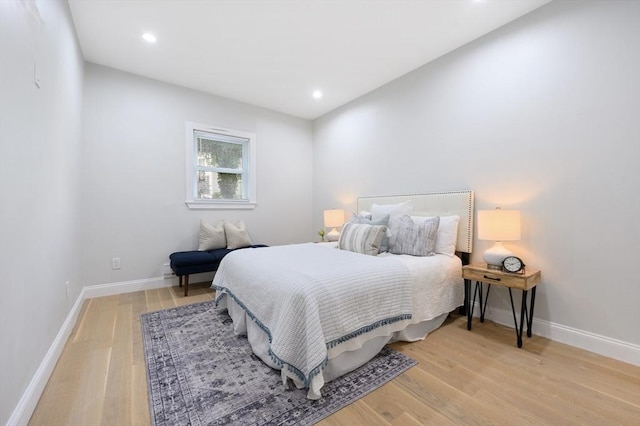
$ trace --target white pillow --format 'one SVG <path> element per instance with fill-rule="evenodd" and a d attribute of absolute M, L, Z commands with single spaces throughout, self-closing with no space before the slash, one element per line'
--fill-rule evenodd
<path fill-rule="evenodd" d="M 423 220 L 417 223 L 410 217 L 406 215 L 398 219 L 399 226 L 397 230 L 390 239 L 389 249 L 392 254 L 406 254 L 416 256 L 431 256 L 435 255 L 435 248 L 440 218 L 438 216 Z"/>
<path fill-rule="evenodd" d="M 409 200 L 401 203 L 383 205 L 373 204 L 371 212 L 372 216 L 372 221 L 377 221 L 389 215 L 389 236 L 392 236 L 397 227 L 398 223 L 396 219 L 405 215 L 410 215 L 413 208 L 413 200 Z"/>
<path fill-rule="evenodd" d="M 437 235 L 435 250 L 436 253 L 446 255 L 450 257 L 454 257 L 456 248 L 458 228 L 460 217 L 457 215 L 452 215 L 450 216 L 440 216 L 440 220 Z M 431 217 L 411 216 L 411 219 L 417 224 L 430 218 Z"/>
<path fill-rule="evenodd" d="M 371 212 L 363 210 L 357 214 L 357 217 L 370 220 L 372 219 L 372 215 Z"/>
<path fill-rule="evenodd" d="M 409 200 L 401 203 L 381 205 L 375 204 L 372 205 L 371 216 L 372 214 L 372 220 L 377 220 L 385 216 L 397 216 L 408 215 L 412 211 L 413 205 L 413 200 Z"/>
<path fill-rule="evenodd" d="M 246 229 L 246 225 L 243 221 L 239 221 L 237 225 L 224 221 L 224 228 L 226 236 L 227 244 L 227 249 L 235 249 L 240 248 L 247 247 L 252 245 L 252 241 Z"/>
<path fill-rule="evenodd" d="M 346 222 L 343 227 L 338 242 L 338 249 L 345 250 L 374 256 L 378 255 L 382 238 L 386 232 L 387 227 L 383 225 L 377 225 L 361 224 L 350 222 Z"/>
<path fill-rule="evenodd" d="M 227 245 L 224 226 L 224 221 L 222 220 L 213 225 L 207 223 L 201 220 L 200 222 L 199 241 L 199 251 L 204 251 L 225 248 Z"/>

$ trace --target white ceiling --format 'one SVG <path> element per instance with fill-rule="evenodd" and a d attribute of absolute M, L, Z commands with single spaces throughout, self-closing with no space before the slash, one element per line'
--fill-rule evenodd
<path fill-rule="evenodd" d="M 84 57 L 87 61 L 308 119 L 314 119 L 545 4 L 551 0 L 374 0 L 110 0 L 68 0 Z M 153 32 L 158 42 L 150 45 L 140 37 L 145 32 Z M 314 90 L 321 90 L 324 96 L 318 100 L 311 97 Z"/>

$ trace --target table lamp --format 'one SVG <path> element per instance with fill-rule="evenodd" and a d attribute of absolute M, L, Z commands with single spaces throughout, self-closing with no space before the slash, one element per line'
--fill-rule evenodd
<path fill-rule="evenodd" d="M 332 228 L 330 232 L 326 234 L 327 241 L 336 241 L 339 239 L 340 233 L 336 228 L 342 226 L 344 223 L 344 210 L 338 209 L 333 209 L 329 210 L 324 210 L 324 226 L 328 228 Z"/>
<path fill-rule="evenodd" d="M 521 236 L 520 217 L 520 211 L 516 210 L 503 210 L 498 207 L 494 210 L 481 210 L 477 212 L 478 239 L 495 241 L 495 245 L 484 252 L 483 259 L 487 264 L 487 269 L 501 269 L 503 261 L 507 256 L 514 255 L 502 245 L 502 241 L 515 241 L 520 240 Z"/>

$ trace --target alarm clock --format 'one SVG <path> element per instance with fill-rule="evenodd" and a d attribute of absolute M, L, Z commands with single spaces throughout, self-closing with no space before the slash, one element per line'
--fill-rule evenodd
<path fill-rule="evenodd" d="M 502 269 L 504 272 L 515 273 L 524 273 L 525 265 L 523 261 L 519 258 L 515 256 L 507 256 L 502 263 Z"/>

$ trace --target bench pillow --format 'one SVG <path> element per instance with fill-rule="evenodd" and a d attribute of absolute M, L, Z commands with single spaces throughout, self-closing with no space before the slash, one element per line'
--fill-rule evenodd
<path fill-rule="evenodd" d="M 251 239 L 246 228 L 245 223 L 241 220 L 235 225 L 229 222 L 224 221 L 224 228 L 226 235 L 226 245 L 228 249 L 234 249 L 248 247 L 253 244 Z"/>
<path fill-rule="evenodd" d="M 200 222 L 199 243 L 198 251 L 205 251 L 226 248 L 227 244 L 226 235 L 225 237 L 224 221 L 222 220 L 213 225 L 207 223 L 201 220 Z"/>

